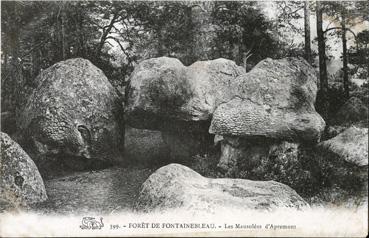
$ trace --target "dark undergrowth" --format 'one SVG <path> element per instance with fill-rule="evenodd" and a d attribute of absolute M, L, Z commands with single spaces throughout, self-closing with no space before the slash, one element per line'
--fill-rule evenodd
<path fill-rule="evenodd" d="M 242 161 L 238 163 L 237 169 L 230 174 L 223 171 L 217 167 L 220 154 L 216 149 L 207 154 L 194 156 L 188 165 L 203 176 L 213 178 L 236 178 L 267 181 L 272 180 L 288 185 L 292 188 L 311 205 L 318 206 L 334 205 L 335 206 L 357 206 L 363 203 L 368 195 L 367 189 L 364 189 L 368 181 L 358 181 L 354 175 L 351 182 L 344 178 L 350 177 L 349 175 L 339 178 L 340 174 L 333 173 L 341 168 L 333 168 L 331 164 L 325 162 L 326 160 L 316 154 L 312 148 L 305 148 L 300 151 L 298 157 L 291 155 L 287 153 L 282 156 L 271 156 L 260 161 L 260 164 L 251 170 L 244 167 Z"/>

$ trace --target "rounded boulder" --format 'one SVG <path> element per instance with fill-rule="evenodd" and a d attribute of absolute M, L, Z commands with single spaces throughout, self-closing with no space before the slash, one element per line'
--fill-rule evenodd
<path fill-rule="evenodd" d="M 279 208 L 303 209 L 309 206 L 295 191 L 286 185 L 273 181 L 254 181 L 242 179 L 232 179 L 228 178 L 222 179 L 214 179 L 204 177 L 187 167 L 179 164 L 170 164 L 159 169 L 152 174 L 143 184 L 137 202 L 135 206 L 137 210 L 148 212 L 180 208 L 186 210 L 197 212 L 213 213 L 226 210 L 234 209 L 238 211 L 241 209 L 250 210 L 273 210 Z"/>
<path fill-rule="evenodd" d="M 5 208 L 23 206 L 44 201 L 47 199 L 47 196 L 43 180 L 35 164 L 23 149 L 5 133 L 0 132 L 1 146 L 0 169 L 0 210 Z"/>
<path fill-rule="evenodd" d="M 40 83 L 28 99 L 26 106 L 17 118 L 17 126 L 20 132 L 26 140 L 22 143 L 29 154 L 35 154 L 37 158 L 53 155 L 60 155 L 75 156 L 88 159 L 98 159 L 106 161 L 114 161 L 120 157 L 124 138 L 123 116 L 123 105 L 121 99 L 102 71 L 95 66 L 88 60 L 80 58 L 66 60 L 58 63 L 41 72 L 37 79 Z"/>

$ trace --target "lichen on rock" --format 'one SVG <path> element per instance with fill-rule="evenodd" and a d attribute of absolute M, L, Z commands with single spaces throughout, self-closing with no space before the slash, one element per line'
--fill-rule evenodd
<path fill-rule="evenodd" d="M 115 161 L 120 159 L 123 146 L 123 107 L 121 99 L 102 71 L 95 66 L 88 60 L 80 58 L 75 58 L 57 63 L 41 72 L 36 81 L 40 82 L 29 98 L 26 105 L 17 118 L 17 126 L 21 135 L 25 140 L 21 142 L 26 151 L 35 156 L 35 162 L 46 159 L 51 155 L 65 155 L 85 158 L 93 160 L 97 159 L 109 161 Z"/>
<path fill-rule="evenodd" d="M 46 200 L 47 196 L 43 180 L 35 164 L 25 151 L 5 133 L 0 132 L 1 145 L 0 168 L 0 210 L 17 207 L 26 206 L 35 203 L 41 202 Z"/>
<path fill-rule="evenodd" d="M 238 210 L 274 210 L 278 208 L 283 208 L 302 209 L 310 207 L 295 191 L 286 185 L 272 181 L 255 181 L 240 179 L 213 179 L 204 177 L 187 167 L 179 164 L 170 164 L 159 169 L 150 176 L 143 184 L 137 201 L 135 205 L 136 210 L 149 212 L 154 211 L 164 211 L 178 208 L 197 213 L 199 212 L 212 213 L 219 212 L 223 209 L 229 210 L 233 209 Z"/>
<path fill-rule="evenodd" d="M 273 138 L 279 140 L 285 140 L 293 142 L 319 142 L 321 134 L 325 127 L 325 122 L 315 110 L 314 106 L 317 90 L 317 79 L 313 69 L 305 60 L 298 58 L 286 58 L 279 60 L 266 59 L 262 61 L 246 74 L 239 76 L 236 80 L 239 84 L 237 95 L 231 100 L 217 107 L 214 113 L 209 131 L 213 134 L 245 137 L 249 138 L 258 137 Z"/>

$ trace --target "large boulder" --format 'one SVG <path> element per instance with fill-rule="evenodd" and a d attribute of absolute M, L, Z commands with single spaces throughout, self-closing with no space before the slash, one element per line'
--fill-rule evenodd
<path fill-rule="evenodd" d="M 36 164 L 50 155 L 64 155 L 96 160 L 114 161 L 120 158 L 121 147 L 123 148 L 123 137 L 124 129 L 122 122 L 123 107 L 119 96 L 102 71 L 95 66 L 88 60 L 80 58 L 76 58 L 60 62 L 43 71 L 36 80 L 39 84 L 29 98 L 25 107 L 17 118 L 17 126 L 25 141 L 22 142 L 26 151 L 35 156 Z"/>
<path fill-rule="evenodd" d="M 271 107 L 267 105 L 258 104 L 246 99 L 235 98 L 227 103 L 221 104 L 216 110 L 214 114 L 210 129 L 210 133 L 224 135 L 237 136 L 247 138 L 265 138 L 295 142 L 319 142 L 321 134 L 325 127 L 325 122 L 317 112 L 313 111 L 295 111 L 288 109 L 284 110 L 277 107 Z"/>
<path fill-rule="evenodd" d="M 279 147 L 281 142 L 285 141 L 293 143 L 318 143 L 325 127 L 325 123 L 321 116 L 315 111 L 314 105 L 317 92 L 317 79 L 314 70 L 305 60 L 298 58 L 287 58 L 278 60 L 265 59 L 246 74 L 240 76 L 235 80 L 239 83 L 237 95 L 231 100 L 218 106 L 214 112 L 209 130 L 210 133 L 222 136 L 221 145 L 221 158 L 218 166 L 224 170 L 229 172 L 239 169 L 235 167 L 241 160 L 248 160 L 252 161 L 270 156 L 269 151 L 274 147 Z M 242 143 L 233 143 L 238 140 Z"/>
<path fill-rule="evenodd" d="M 211 117 L 213 112 L 218 105 L 231 99 L 233 96 L 237 87 L 234 79 L 238 76 L 245 73 L 244 69 L 238 66 L 232 61 L 224 59 L 219 59 L 207 61 L 200 61 L 186 67 L 178 60 L 174 58 L 160 57 L 142 61 L 135 69 L 131 76 L 127 95 L 127 104 L 125 110 L 125 116 L 129 125 L 135 128 L 155 130 L 162 131 L 164 140 L 170 149 L 171 158 L 185 159 L 195 154 L 200 153 L 201 149 L 206 147 L 212 139 L 208 132 Z"/>
<path fill-rule="evenodd" d="M 368 128 L 360 128 L 352 126 L 333 138 L 322 142 L 317 145 L 316 150 L 317 155 L 315 156 L 319 163 L 323 174 L 327 179 L 327 183 L 332 185 L 335 184 L 347 189 L 367 190 L 368 174 Z"/>
<path fill-rule="evenodd" d="M 179 208 L 196 212 L 206 212 L 211 213 L 220 212 L 225 209 L 229 211 L 233 209 L 237 210 L 241 209 L 250 210 L 258 209 L 263 210 L 272 210 L 278 208 L 290 208 L 299 209 L 309 206 L 296 192 L 286 185 L 272 181 L 255 181 L 239 179 L 213 179 L 204 177 L 187 167 L 177 164 L 170 164 L 159 169 L 150 176 L 143 184 L 137 202 L 135 206 L 137 210 L 149 212 L 150 211 L 162 211 L 168 209 Z"/>
<path fill-rule="evenodd" d="M 325 126 L 325 122 L 315 110 L 314 106 L 317 90 L 317 79 L 313 69 L 305 60 L 298 58 L 287 58 L 279 60 L 266 59 L 259 63 L 248 73 L 240 76 L 243 79 L 235 79 L 240 82 L 238 89 L 238 96 L 226 103 L 222 104 L 215 110 L 211 124 L 210 133 L 251 138 L 256 137 L 271 138 L 279 140 L 296 141 L 318 142 Z"/>
<path fill-rule="evenodd" d="M 1 146 L 0 169 L 0 210 L 12 208 L 12 207 L 25 206 L 46 200 L 47 196 L 43 180 L 35 164 L 24 150 L 6 134 L 0 131 Z"/>
<path fill-rule="evenodd" d="M 232 61 L 224 59 L 219 59 L 208 61 L 199 61 L 186 68 L 179 60 L 174 58 L 160 57 L 142 61 L 135 69 L 131 76 L 130 81 L 126 110 L 127 122 L 134 127 L 138 128 L 167 130 L 171 123 L 198 121 L 204 121 L 209 120 L 217 105 L 232 98 L 233 82 L 235 78 L 245 72 L 242 68 L 238 66 Z"/>

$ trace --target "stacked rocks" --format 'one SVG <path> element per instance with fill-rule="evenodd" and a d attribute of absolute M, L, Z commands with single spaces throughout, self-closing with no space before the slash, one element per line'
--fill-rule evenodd
<path fill-rule="evenodd" d="M 164 139 L 171 150 L 172 157 L 185 159 L 197 152 L 204 147 L 206 143 L 212 140 L 208 133 L 208 129 L 213 112 L 218 105 L 231 99 L 234 95 L 235 85 L 235 78 L 240 75 L 245 73 L 244 69 L 238 66 L 232 61 L 224 59 L 220 59 L 208 61 L 199 61 L 186 68 L 178 59 L 164 57 L 160 57 L 146 60 L 140 63 L 135 69 L 131 76 L 127 99 L 125 114 L 127 121 L 132 127 L 144 129 L 157 130 L 161 131 Z"/>
<path fill-rule="evenodd" d="M 270 147 L 277 145 L 285 141 L 295 143 L 318 143 L 325 126 L 325 122 L 315 110 L 314 106 L 317 89 L 317 79 L 313 69 L 305 60 L 297 58 L 287 58 L 279 60 L 266 59 L 262 61 L 249 72 L 236 79 L 239 84 L 237 93 L 233 99 L 220 105 L 214 112 L 209 132 L 223 137 L 222 144 L 222 153 L 219 166 L 225 170 L 233 169 L 239 159 L 249 160 L 268 155 Z"/>

